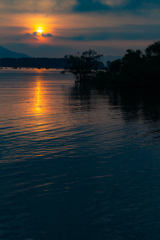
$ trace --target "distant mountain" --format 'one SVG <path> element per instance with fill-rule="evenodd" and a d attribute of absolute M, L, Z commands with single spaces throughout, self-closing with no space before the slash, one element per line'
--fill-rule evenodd
<path fill-rule="evenodd" d="M 30 56 L 27 56 L 27 55 L 15 52 L 13 52 L 7 49 L 0 46 L 0 58 L 25 58 Z"/>
<path fill-rule="evenodd" d="M 101 59 L 101 60 L 104 64 L 105 66 L 106 64 L 107 61 L 111 61 L 111 62 L 118 59 L 122 59 L 122 56 L 118 56 L 108 55 L 107 56 L 103 56 Z"/>

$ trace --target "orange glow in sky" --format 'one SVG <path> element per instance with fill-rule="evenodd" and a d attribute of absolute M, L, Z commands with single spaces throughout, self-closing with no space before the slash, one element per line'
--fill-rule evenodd
<path fill-rule="evenodd" d="M 1 12 L 0 19 L 0 28 L 1 32 L 0 41 L 0 45 L 9 49 L 9 50 L 23 53 L 33 57 L 64 57 L 65 54 L 80 52 L 89 49 L 93 49 L 104 55 L 112 55 L 121 56 L 126 53 L 126 48 L 137 49 L 143 50 L 146 46 L 152 43 L 151 37 L 144 39 L 145 31 L 152 31 L 151 25 L 158 27 L 159 22 L 158 18 L 148 18 L 145 16 L 125 15 L 123 14 L 119 15 L 111 13 L 105 14 L 94 14 L 73 12 L 69 13 L 64 11 L 59 13 L 57 12 L 53 13 L 49 11 L 47 14 L 43 11 L 37 12 L 27 11 L 21 12 L 19 7 L 19 12 Z M 39 2 L 45 2 L 35 0 L 25 1 L 17 0 L 13 2 L 23 2 L 25 6 L 31 6 L 30 2 L 34 1 L 36 6 Z M 145 26 L 151 26 L 144 29 L 142 36 L 138 33 L 144 28 L 138 24 L 140 23 Z M 56 0 L 57 4 L 53 7 L 59 7 L 58 2 L 61 2 L 67 4 L 68 1 L 60 1 Z M 2 0 L 9 8 L 12 4 L 8 5 L 6 0 Z M 42 9 L 49 5 L 45 4 L 40 5 Z M 46 2 L 54 3 L 54 0 L 47 0 Z M 71 0 L 68 2 L 78 2 L 77 0 Z M 131 38 L 134 32 L 136 37 Z M 85 39 L 81 42 L 81 36 Z M 100 0 L 96 0 L 94 1 L 107 2 Z M 0 11 L 1 9 L 1 2 L 0 4 Z"/>

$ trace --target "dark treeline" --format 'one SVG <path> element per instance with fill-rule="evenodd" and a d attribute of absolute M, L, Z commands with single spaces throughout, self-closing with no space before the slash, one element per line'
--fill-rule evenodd
<path fill-rule="evenodd" d="M 66 59 L 64 58 L 21 58 L 17 59 L 13 58 L 1 58 L 0 61 L 0 67 L 20 67 L 37 68 L 57 68 L 64 69 L 66 66 Z"/>
<path fill-rule="evenodd" d="M 148 46 L 145 51 L 145 55 L 139 50 L 133 51 L 135 50 L 127 49 L 126 53 L 122 59 L 119 59 L 112 62 L 108 62 L 106 68 L 102 71 L 98 72 L 95 79 L 96 84 L 98 84 L 104 86 L 117 86 L 142 87 L 146 86 L 147 87 L 160 86 L 160 41 L 158 41 L 153 44 Z"/>
<path fill-rule="evenodd" d="M 98 54 L 93 50 L 91 50 L 84 52 L 80 55 L 69 55 L 65 56 L 69 67 L 69 71 L 74 74 L 77 80 L 82 83 L 89 83 L 97 85 L 95 86 L 108 87 L 119 87 L 123 86 L 128 87 L 151 87 L 160 86 L 160 40 L 147 47 L 144 54 L 140 50 L 136 50 L 128 49 L 126 53 L 122 59 L 118 59 L 112 62 L 107 62 L 106 66 L 101 71 L 97 67 L 97 62 L 103 55 Z"/>

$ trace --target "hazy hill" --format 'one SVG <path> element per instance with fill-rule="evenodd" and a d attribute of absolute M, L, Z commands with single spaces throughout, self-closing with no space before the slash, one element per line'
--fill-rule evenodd
<path fill-rule="evenodd" d="M 27 55 L 15 52 L 13 52 L 7 49 L 0 46 L 0 58 L 19 58 L 30 57 L 28 56 Z"/>

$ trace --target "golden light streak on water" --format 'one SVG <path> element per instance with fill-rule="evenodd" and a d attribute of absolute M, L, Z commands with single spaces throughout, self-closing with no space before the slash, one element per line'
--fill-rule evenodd
<path fill-rule="evenodd" d="M 34 109 L 35 115 L 39 116 L 40 115 L 42 114 L 42 108 L 43 110 L 42 105 L 42 101 L 43 93 L 41 87 L 41 83 L 40 78 L 42 77 L 38 76 L 37 79 L 35 90 L 35 94 L 34 105 Z"/>

